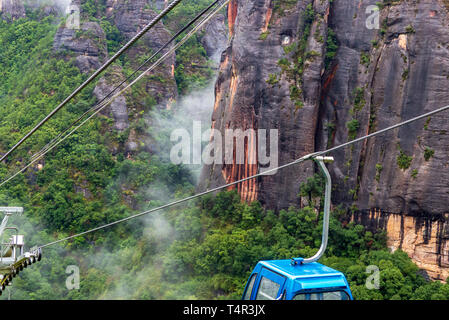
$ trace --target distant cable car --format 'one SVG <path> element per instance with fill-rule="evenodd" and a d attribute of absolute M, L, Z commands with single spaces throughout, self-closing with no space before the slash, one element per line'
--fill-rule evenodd
<path fill-rule="evenodd" d="M 294 258 L 290 260 L 282 260 L 260 261 L 256 266 L 252 272 L 245 288 L 242 300 L 353 300 L 349 285 L 343 273 L 316 262 L 324 253 L 327 247 L 328 237 L 331 190 L 331 178 L 324 162 L 331 162 L 335 159 L 331 157 L 314 157 L 326 177 L 322 241 L 319 251 L 312 257 L 307 259 L 299 258 Z"/>
<path fill-rule="evenodd" d="M 21 214 L 23 212 L 23 208 L 9 207 L 0 207 L 0 212 L 6 213 L 0 226 L 0 241 L 2 236 L 6 230 L 14 230 L 15 234 L 10 237 L 8 242 L 0 242 L 0 296 L 5 289 L 7 285 L 11 284 L 13 278 L 21 271 L 28 266 L 37 261 L 40 261 L 42 256 L 41 249 L 36 247 L 32 248 L 29 252 L 24 252 L 24 236 L 18 234 L 18 229 L 15 227 L 6 227 L 9 217 L 15 213 Z"/>

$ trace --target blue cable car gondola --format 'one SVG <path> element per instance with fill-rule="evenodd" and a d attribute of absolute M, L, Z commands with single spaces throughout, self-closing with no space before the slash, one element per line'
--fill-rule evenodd
<path fill-rule="evenodd" d="M 348 300 L 352 300 L 352 295 L 347 281 L 344 275 L 340 272 L 316 262 L 299 265 L 292 265 L 291 260 L 275 260 L 271 261 L 262 261 L 257 264 L 250 277 L 243 296 L 243 300 Z"/>
<path fill-rule="evenodd" d="M 324 162 L 333 162 L 333 157 L 316 157 L 315 159 L 326 177 L 326 182 L 324 208 L 322 241 L 319 251 L 312 257 L 307 259 L 299 258 L 294 258 L 290 260 L 282 260 L 260 261 L 253 270 L 247 283 L 242 299 L 245 300 L 353 300 L 350 288 L 344 274 L 340 272 L 316 262 L 324 253 L 327 247 L 329 223 L 331 188 L 331 178 Z"/>

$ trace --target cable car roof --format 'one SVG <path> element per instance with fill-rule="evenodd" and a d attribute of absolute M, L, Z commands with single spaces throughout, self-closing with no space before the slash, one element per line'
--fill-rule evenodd
<path fill-rule="evenodd" d="M 320 289 L 330 288 L 349 287 L 343 274 L 343 273 L 316 262 L 298 265 L 292 265 L 290 260 L 272 260 L 270 261 L 260 261 L 259 264 L 265 267 L 294 280 L 294 291 L 313 289 L 321 288 Z"/>

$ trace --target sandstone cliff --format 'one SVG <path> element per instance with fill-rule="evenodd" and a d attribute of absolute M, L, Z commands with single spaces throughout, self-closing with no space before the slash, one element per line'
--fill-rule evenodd
<path fill-rule="evenodd" d="M 106 8 L 106 15 L 117 27 L 125 39 L 129 40 L 155 17 L 156 13 L 148 7 L 148 1 L 107 1 Z M 175 56 L 173 53 L 167 60 L 152 72 L 152 76 L 145 79 L 145 84 L 146 92 L 155 98 L 158 105 L 164 106 L 170 109 L 170 104 L 177 99 L 177 88 L 174 76 L 175 60 Z M 135 68 L 139 65 L 136 61 L 142 60 L 141 56 L 149 57 L 149 52 L 157 50 L 171 38 L 171 34 L 163 24 L 160 22 L 152 29 L 134 46 L 129 51 L 128 56 Z M 162 85 L 160 79 L 167 80 Z M 167 48 L 164 53 L 169 49 Z"/>
<path fill-rule="evenodd" d="M 97 22 L 89 22 L 87 21 L 82 23 L 79 30 L 62 26 L 58 31 L 55 36 L 53 47 L 56 52 L 63 52 L 67 53 L 69 57 L 74 57 L 76 66 L 84 73 L 87 73 L 100 67 L 108 55 L 106 47 L 106 42 L 105 33 Z"/>
<path fill-rule="evenodd" d="M 216 86 L 216 101 L 212 118 L 213 127 L 223 132 L 227 129 L 279 129 L 279 163 L 286 163 L 314 150 L 319 103 L 319 95 L 325 43 L 308 36 L 311 28 L 313 32 L 326 34 L 329 3 L 324 1 L 317 4 L 317 21 L 307 21 L 303 18 L 308 2 L 299 2 L 284 8 L 275 8 L 271 1 L 233 1 L 229 5 L 228 16 L 231 39 L 230 45 L 222 57 L 219 76 Z M 294 186 L 311 174 L 311 164 L 300 167 L 289 168 L 280 174 L 265 177 L 257 181 L 249 181 L 238 187 L 243 199 L 250 201 L 258 199 L 270 208 L 279 209 L 286 206 L 296 197 L 298 190 Z M 249 157 L 257 152 L 257 142 L 255 137 L 245 144 L 245 163 L 217 165 L 206 167 L 203 173 L 203 183 L 206 188 L 237 180 L 258 172 L 257 164 L 249 164 Z M 307 60 L 301 67 L 308 76 L 303 78 L 293 70 L 283 70 L 278 64 L 279 59 L 297 60 L 297 50 L 285 50 L 298 44 L 298 39 L 304 39 L 303 50 L 314 51 L 320 54 Z M 308 90 L 299 91 L 304 82 Z M 290 94 L 292 90 L 297 93 L 293 99 Z M 288 69 L 297 67 L 291 63 Z M 277 78 L 270 82 L 269 78 Z"/>
<path fill-rule="evenodd" d="M 85 74 L 90 74 L 104 63 L 112 53 L 108 52 L 106 35 L 99 23 L 88 21 L 89 17 L 82 10 L 83 0 L 71 2 L 81 8 L 81 21 L 79 30 L 63 24 L 58 30 L 55 37 L 53 46 L 56 53 L 64 55 L 65 59 L 73 59 L 76 66 Z M 114 122 L 113 129 L 123 132 L 130 127 L 130 117 L 136 116 L 140 110 L 152 107 L 143 101 L 143 95 L 153 97 L 155 103 L 161 106 L 169 106 L 171 102 L 177 99 L 177 88 L 173 73 L 175 61 L 174 53 L 168 60 L 167 65 L 161 65 L 154 72 L 139 83 L 140 87 L 136 92 L 120 96 L 101 112 L 102 115 L 112 118 Z M 136 33 L 153 19 L 156 13 L 146 6 L 149 1 L 107 1 L 104 12 L 97 12 L 98 17 L 106 17 L 112 26 L 116 26 L 124 42 L 130 40 Z M 170 32 L 159 22 L 148 34 L 127 52 L 125 60 L 130 64 L 126 67 L 134 69 L 144 61 L 142 57 L 149 57 L 150 51 L 155 51 L 170 38 Z M 93 92 L 99 101 L 105 98 L 125 77 L 123 68 L 118 64 L 114 64 L 99 81 Z M 131 129 L 124 147 L 127 154 L 138 150 L 138 146 L 136 133 Z M 111 146 L 113 153 L 119 152 L 120 147 L 115 145 Z"/>

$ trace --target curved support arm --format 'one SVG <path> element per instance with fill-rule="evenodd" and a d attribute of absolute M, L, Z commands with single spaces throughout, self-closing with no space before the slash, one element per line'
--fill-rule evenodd
<path fill-rule="evenodd" d="M 24 213 L 23 212 L 23 208 L 21 207 L 0 207 L 0 212 L 3 212 L 5 215 L 0 225 L 0 236 L 2 235 L 6 227 L 9 217 L 10 216 L 15 213 L 20 214 Z"/>
<path fill-rule="evenodd" d="M 3 233 L 6 228 L 6 227 L 10 214 L 5 214 L 5 215 L 0 225 L 0 237 L 1 237 Z"/>
<path fill-rule="evenodd" d="M 301 264 L 314 262 L 320 259 L 324 253 L 327 247 L 328 240 L 329 220 L 330 213 L 331 193 L 331 177 L 326 167 L 325 162 L 333 162 L 333 157 L 316 157 L 315 160 L 319 165 L 326 178 L 325 196 L 324 203 L 323 228 L 322 235 L 322 241 L 321 246 L 317 253 L 313 256 L 309 258 L 300 261 Z"/>

